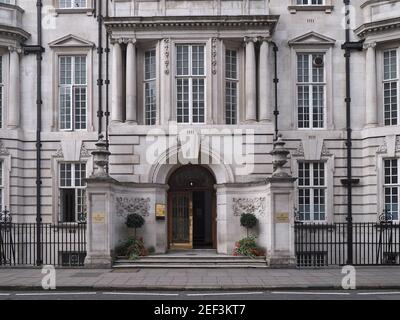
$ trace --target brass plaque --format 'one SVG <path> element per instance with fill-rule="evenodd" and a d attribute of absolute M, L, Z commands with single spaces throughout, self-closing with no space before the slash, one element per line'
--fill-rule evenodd
<path fill-rule="evenodd" d="M 277 213 L 276 214 L 276 218 L 275 216 L 276 223 L 289 223 L 289 213 L 287 212 L 279 212 Z"/>
<path fill-rule="evenodd" d="M 105 222 L 105 214 L 103 213 L 94 213 L 93 216 L 93 223 L 98 224 L 104 224 Z"/>
<path fill-rule="evenodd" d="M 162 204 L 156 204 L 156 218 L 165 218 L 166 216 L 166 205 Z"/>

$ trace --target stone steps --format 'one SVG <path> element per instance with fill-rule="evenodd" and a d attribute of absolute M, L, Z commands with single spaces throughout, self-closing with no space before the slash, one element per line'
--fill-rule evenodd
<path fill-rule="evenodd" d="M 267 265 L 265 257 L 257 257 L 253 259 L 247 257 L 217 256 L 195 256 L 191 257 L 186 255 L 182 256 L 176 255 L 162 255 L 158 256 L 150 256 L 141 258 L 137 260 L 131 260 L 121 257 L 118 258 L 115 262 L 113 268 L 117 269 L 130 268 L 181 268 L 179 269 L 188 268 L 267 268 Z"/>

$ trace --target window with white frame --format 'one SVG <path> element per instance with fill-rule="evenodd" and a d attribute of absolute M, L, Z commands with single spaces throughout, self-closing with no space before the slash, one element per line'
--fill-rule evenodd
<path fill-rule="evenodd" d="M 297 0 L 296 4 L 299 5 L 322 5 L 324 4 L 324 0 Z"/>
<path fill-rule="evenodd" d="M 87 81 L 86 56 L 59 56 L 59 125 L 61 130 L 85 130 L 87 127 Z"/>
<path fill-rule="evenodd" d="M 237 120 L 238 91 L 238 81 L 239 83 L 238 74 L 238 54 L 237 50 L 227 49 L 225 53 L 225 112 L 226 124 L 230 125 L 237 124 L 238 118 Z"/>
<path fill-rule="evenodd" d="M 399 208 L 400 202 L 399 198 L 400 190 L 400 176 L 399 172 L 400 164 L 400 159 L 384 159 L 384 192 L 385 214 L 387 220 L 399 220 Z"/>
<path fill-rule="evenodd" d="M 325 124 L 326 104 L 325 100 L 326 95 L 326 91 L 324 54 L 318 53 L 297 53 L 297 106 L 298 128 L 305 129 L 317 129 L 324 128 Z"/>
<path fill-rule="evenodd" d="M 11 4 L 15 3 L 13 2 L 15 1 L 11 2 L 11 0 L 0 0 L 0 3 Z"/>
<path fill-rule="evenodd" d="M 0 128 L 4 127 L 3 126 L 3 113 L 4 105 L 3 107 L 4 101 L 4 87 L 3 64 L 3 58 L 0 54 Z"/>
<path fill-rule="evenodd" d="M 59 0 L 59 8 L 64 9 L 68 9 L 83 8 L 87 8 L 87 0 Z"/>
<path fill-rule="evenodd" d="M 156 50 L 152 49 L 145 52 L 144 77 L 144 103 L 145 125 L 156 125 L 156 118 L 157 114 L 156 107 Z"/>
<path fill-rule="evenodd" d="M 177 101 L 176 100 L 177 107 L 177 123 L 205 123 L 205 80 L 206 76 L 205 67 L 205 46 L 200 44 L 193 45 L 185 44 L 180 44 L 176 46 L 176 85 Z"/>
<path fill-rule="evenodd" d="M 309 221 L 311 222 L 326 221 L 326 192 L 327 188 L 326 183 L 326 164 L 323 162 L 298 162 L 298 212 L 301 221 Z"/>
<path fill-rule="evenodd" d="M 0 160 L 0 211 L 3 211 L 4 209 L 4 187 L 3 166 L 3 162 L 4 161 Z"/>
<path fill-rule="evenodd" d="M 399 84 L 400 83 L 399 78 L 400 71 L 399 70 L 399 49 L 390 49 L 384 51 L 383 56 L 383 62 L 384 66 L 383 75 L 383 87 L 384 109 L 384 124 L 388 126 L 393 125 L 399 125 L 400 104 L 399 91 L 400 91 Z"/>
<path fill-rule="evenodd" d="M 86 184 L 85 180 L 86 176 L 86 163 L 59 163 L 59 184 L 60 214 L 59 218 L 62 223 L 86 221 Z"/>

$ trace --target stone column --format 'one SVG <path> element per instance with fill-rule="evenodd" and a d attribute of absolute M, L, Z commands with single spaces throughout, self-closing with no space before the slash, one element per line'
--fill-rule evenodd
<path fill-rule="evenodd" d="M 245 38 L 246 44 L 246 86 L 245 84 L 246 92 L 246 122 L 255 122 L 257 119 L 256 105 L 257 105 L 256 87 L 257 83 L 256 74 L 256 60 L 254 40 L 253 38 Z"/>
<path fill-rule="evenodd" d="M 365 77 L 366 97 L 366 127 L 375 127 L 378 123 L 377 97 L 377 93 L 376 89 L 377 85 L 376 62 L 376 56 L 375 51 L 376 43 L 368 43 L 363 46 L 366 50 L 366 73 Z"/>
<path fill-rule="evenodd" d="M 122 94 L 123 90 L 123 85 L 122 54 L 121 44 L 117 41 L 113 44 L 112 57 L 112 68 L 111 73 L 112 78 L 111 107 L 111 118 L 112 122 L 122 122 L 124 117 L 123 112 L 123 98 Z"/>
<path fill-rule="evenodd" d="M 271 76 L 268 59 L 269 55 L 269 44 L 266 38 L 261 40 L 259 60 L 259 107 L 260 121 L 267 122 L 271 120 L 270 100 L 271 84 L 270 80 Z"/>
<path fill-rule="evenodd" d="M 15 128 L 19 127 L 20 121 L 20 59 L 18 49 L 14 48 L 9 48 L 10 54 L 10 68 L 9 66 L 10 74 L 9 91 L 8 126 L 10 128 Z"/>
<path fill-rule="evenodd" d="M 137 86 L 136 71 L 137 73 L 136 66 L 136 47 L 134 41 L 130 40 L 127 45 L 127 49 L 126 72 L 126 121 L 130 123 L 137 123 Z"/>

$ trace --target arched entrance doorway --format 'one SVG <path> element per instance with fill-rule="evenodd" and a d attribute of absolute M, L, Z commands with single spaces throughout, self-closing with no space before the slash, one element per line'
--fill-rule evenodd
<path fill-rule="evenodd" d="M 170 249 L 207 249 L 216 248 L 216 195 L 214 186 L 216 182 L 214 177 L 209 170 L 201 166 L 193 165 L 187 165 L 176 170 L 170 177 L 168 181 L 169 188 L 168 199 L 168 241 Z"/>

